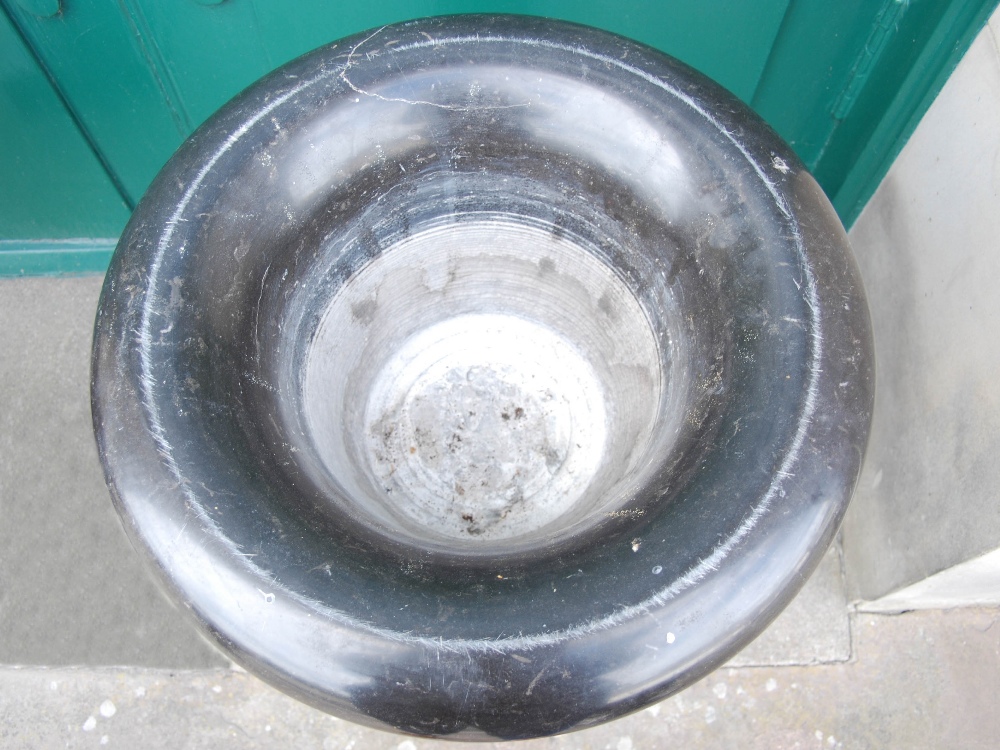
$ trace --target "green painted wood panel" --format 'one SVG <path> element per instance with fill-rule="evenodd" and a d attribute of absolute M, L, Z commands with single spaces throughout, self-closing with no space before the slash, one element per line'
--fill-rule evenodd
<path fill-rule="evenodd" d="M 3 1 L 54 77 L 70 106 L 134 203 L 155 174 L 187 134 L 235 94 L 274 67 L 330 41 L 383 24 L 420 16 L 485 10 L 482 0 L 394 0 L 358 5 L 326 0 L 234 0 L 208 5 L 190 0 L 159 2 L 136 0 L 71 0 L 53 17 L 39 17 L 12 0 Z M 761 0 L 758 4 L 734 4 L 727 0 L 676 0 L 668 9 L 655 0 L 636 0 L 621 7 L 604 3 L 560 0 L 508 0 L 488 5 L 490 11 L 548 15 L 607 28 L 662 48 L 708 73 L 748 100 L 753 92 L 783 18 L 788 0 Z"/>
<path fill-rule="evenodd" d="M 61 96 L 70 119 L 129 205 L 137 201 L 153 176 L 189 132 L 232 96 L 272 68 L 327 42 L 372 27 L 421 16 L 465 12 L 512 12 L 555 17 L 601 27 L 655 46 L 705 72 L 753 106 L 789 141 L 824 186 L 845 222 L 850 225 L 947 76 L 998 0 L 801 0 L 628 0 L 614 4 L 592 0 L 385 0 L 364 5 L 325 0 L 0 0 Z M 52 237 L 67 237 L 57 216 L 38 211 L 33 220 L 41 226 L 50 221 Z"/>
<path fill-rule="evenodd" d="M 76 126 L 50 82 L 4 13 L 0 10 L 0 273 L 20 273 L 20 268 L 3 266 L 11 251 L 26 252 L 36 249 L 37 241 L 52 237 L 102 238 L 118 236 L 128 217 L 129 210 L 105 170 Z M 28 272 L 34 272 L 34 265 L 27 263 Z M 80 249 L 78 245 L 71 250 L 71 254 Z"/>
<path fill-rule="evenodd" d="M 138 0 L 119 0 L 121 12 L 141 35 L 148 57 L 148 62 L 168 89 L 183 125 L 185 135 L 241 90 L 274 68 L 264 43 L 270 33 L 259 21 L 252 0 L 230 0 L 216 4 L 204 4 L 190 0 L 171 0 L 167 2 L 153 2 Z M 300 12 L 295 4 L 284 3 L 286 11 Z M 157 168 L 166 160 L 156 153 Z"/>
<path fill-rule="evenodd" d="M 129 202 L 134 206 L 160 167 L 190 130 L 168 81 L 164 80 L 156 63 L 156 52 L 145 32 L 118 3 L 107 0 L 63 0 L 60 11 L 51 17 L 39 17 L 14 0 L 3 0 L 4 6 L 57 85 L 70 110 L 124 191 Z"/>

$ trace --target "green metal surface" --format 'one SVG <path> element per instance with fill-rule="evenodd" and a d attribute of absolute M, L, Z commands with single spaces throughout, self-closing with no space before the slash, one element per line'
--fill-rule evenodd
<path fill-rule="evenodd" d="M 846 224 L 850 226 L 858 216 L 930 105 L 996 7 L 996 1 L 969 0 L 949 3 L 943 13 L 928 12 L 935 4 L 911 2 L 912 15 L 902 20 L 889 46 L 850 113 L 830 139 L 821 164 L 814 170 Z"/>
<path fill-rule="evenodd" d="M 0 240 L 0 278 L 21 276 L 82 275 L 105 272 L 117 243 L 117 237 L 100 239 L 62 240 L 45 239 L 41 240 Z"/>
<path fill-rule="evenodd" d="M 129 210 L 45 75 L 5 15 L 0 11 L 0 171 L 0 240 L 37 240 L 53 236 L 66 237 L 100 237 L 117 236 L 128 217 Z M 7 257 L 2 251 L 11 249 L 5 244 L 0 244 L 0 264 Z"/>
<path fill-rule="evenodd" d="M 309 50 L 346 35 L 388 23 L 428 15 L 469 12 L 510 12 L 555 17 L 604 28 L 652 45 L 700 69 L 752 105 L 793 146 L 826 189 L 844 221 L 850 225 L 997 0 L 762 0 L 631 0 L 613 5 L 590 0 L 395 0 L 353 5 L 329 0 L 173 0 L 164 3 L 151 0 L 0 0 L 0 134 L 7 148 L 0 157 L 0 240 L 115 236 L 152 178 L 185 136 L 227 100 L 269 70 Z M 69 271 L 96 264 L 99 254 L 55 243 L 50 254 L 7 242 L 0 254 L 33 252 L 30 263 L 4 258 L 0 267 L 38 268 L 25 273 Z M 65 253 L 83 252 L 87 259 L 78 263 Z M 67 202 L 58 196 L 82 194 L 86 198 Z"/>
<path fill-rule="evenodd" d="M 789 142 L 823 186 L 845 224 L 851 226 L 942 85 L 998 3 L 994 0 L 909 0 L 844 0 L 833 2 L 792 2 L 758 89 L 751 101 L 752 106 Z"/>

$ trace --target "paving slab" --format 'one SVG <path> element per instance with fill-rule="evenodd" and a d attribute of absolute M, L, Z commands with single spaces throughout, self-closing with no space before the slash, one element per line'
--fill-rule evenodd
<path fill-rule="evenodd" d="M 791 603 L 759 637 L 730 661 L 729 666 L 785 666 L 846 662 L 851 656 L 851 631 L 841 554 L 839 544 L 825 555 L 816 571 Z"/>
<path fill-rule="evenodd" d="M 111 502 L 97 456 L 89 408 L 89 355 L 101 278 L 0 279 L 0 523 L 0 664 L 49 665 L 128 665 L 195 668 L 227 665 L 227 661 L 195 634 L 185 615 L 168 603 L 128 542 Z"/>
<path fill-rule="evenodd" d="M 807 666 L 723 668 L 675 697 L 607 725 L 553 738 L 525 742 L 487 744 L 483 747 L 535 750 L 637 750 L 665 747 L 788 750 L 884 749 L 889 748 L 994 750 L 1000 739 L 1000 713 L 995 710 L 1000 689 L 1000 609 L 961 609 L 914 612 L 896 616 L 855 614 L 855 655 L 847 662 Z M 284 696 L 250 675 L 232 670 L 175 671 L 140 669 L 0 669 L 0 745 L 11 750 L 46 747 L 87 748 L 315 748 L 325 750 L 444 750 L 457 745 L 372 730 L 333 718 Z"/>

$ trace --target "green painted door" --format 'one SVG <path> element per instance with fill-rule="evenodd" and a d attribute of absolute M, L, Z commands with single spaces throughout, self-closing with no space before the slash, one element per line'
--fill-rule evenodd
<path fill-rule="evenodd" d="M 64 272 L 99 267 L 119 231 L 151 179 L 181 141 L 219 106 L 269 70 L 317 46 L 367 28 L 420 16 L 467 12 L 511 12 L 556 17 L 601 27 L 643 41 L 683 60 L 722 83 L 763 115 L 789 142 L 818 177 L 847 224 L 854 219 L 928 104 L 998 0 L 802 0 L 624 0 L 618 4 L 585 0 L 389 0 L 363 5 L 323 0 L 0 0 L 0 139 L 0 273 Z M 48 249 L 23 261 L 25 249 Z M 89 251 L 86 264 L 75 256 Z"/>

